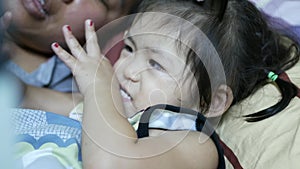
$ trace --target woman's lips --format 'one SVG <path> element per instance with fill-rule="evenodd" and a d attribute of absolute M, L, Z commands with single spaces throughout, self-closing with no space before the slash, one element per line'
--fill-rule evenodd
<path fill-rule="evenodd" d="M 29 14 L 37 19 L 42 19 L 46 18 L 47 14 L 45 13 L 47 12 L 45 6 L 45 0 L 22 0 L 23 5 L 25 9 Z"/>

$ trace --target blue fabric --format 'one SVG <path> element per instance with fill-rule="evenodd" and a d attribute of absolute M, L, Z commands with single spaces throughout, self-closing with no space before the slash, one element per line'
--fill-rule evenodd
<path fill-rule="evenodd" d="M 14 109 L 12 113 L 12 117 L 14 125 L 14 130 L 18 141 L 28 141 L 37 148 L 39 148 L 39 144 L 42 144 L 48 140 L 49 141 L 61 146 L 66 146 L 70 143 L 78 143 L 80 146 L 81 136 L 81 126 L 80 122 L 71 119 L 60 115 L 48 112 L 38 110 L 26 109 Z"/>
<path fill-rule="evenodd" d="M 63 92 L 67 92 L 78 91 L 77 87 L 74 82 L 71 71 L 69 69 L 57 56 L 53 56 L 46 62 L 40 65 L 37 69 L 30 73 L 29 73 L 24 70 L 18 65 L 13 62 L 14 61 L 9 61 L 5 64 L 5 68 L 9 71 L 11 72 L 21 79 L 24 83 L 38 87 L 46 87 L 55 90 Z"/>
<path fill-rule="evenodd" d="M 82 169 L 81 162 L 81 124 L 77 121 L 63 116 L 48 112 L 38 110 L 24 109 L 12 109 L 12 121 L 14 125 L 16 151 L 15 153 L 16 159 L 21 168 L 28 169 L 34 168 L 34 166 L 46 165 L 51 168 Z"/>

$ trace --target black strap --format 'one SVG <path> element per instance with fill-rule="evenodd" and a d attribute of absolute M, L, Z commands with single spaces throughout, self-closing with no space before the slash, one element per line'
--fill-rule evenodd
<path fill-rule="evenodd" d="M 219 142 L 218 136 L 211 125 L 210 124 L 207 120 L 201 113 L 194 111 L 193 110 L 180 107 L 173 106 L 171 105 L 160 104 L 158 105 L 152 106 L 146 109 L 141 116 L 139 124 L 137 131 L 138 138 L 148 137 L 149 135 L 149 123 L 151 115 L 152 114 L 154 110 L 159 109 L 166 110 L 178 113 L 188 114 L 197 116 L 197 118 L 195 122 L 197 131 L 203 132 L 211 138 L 215 144 L 218 152 L 219 160 L 218 169 L 225 169 L 225 165 L 224 154 L 223 149 Z"/>

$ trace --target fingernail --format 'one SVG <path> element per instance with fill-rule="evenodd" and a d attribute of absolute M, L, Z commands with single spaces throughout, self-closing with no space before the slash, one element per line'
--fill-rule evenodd
<path fill-rule="evenodd" d="M 65 26 L 67 27 L 68 31 L 71 31 L 71 27 L 69 25 Z"/>
<path fill-rule="evenodd" d="M 90 24 L 88 25 L 93 26 L 93 22 L 94 21 L 90 20 Z"/>
<path fill-rule="evenodd" d="M 54 44 L 55 49 L 56 48 L 60 47 L 59 46 L 59 45 L 56 41 Z"/>

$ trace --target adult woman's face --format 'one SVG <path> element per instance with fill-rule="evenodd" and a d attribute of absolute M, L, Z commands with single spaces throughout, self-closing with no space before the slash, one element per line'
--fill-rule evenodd
<path fill-rule="evenodd" d="M 51 53 L 50 44 L 55 41 L 63 44 L 64 42 L 61 29 L 63 25 L 67 24 L 71 26 L 72 30 L 76 37 L 82 41 L 84 40 L 84 21 L 89 18 L 94 21 L 96 28 L 99 28 L 105 24 L 127 13 L 135 0 L 4 0 L 4 11 L 11 11 L 13 16 L 11 24 L 8 30 L 8 35 L 11 40 L 22 46 L 44 53 Z"/>

